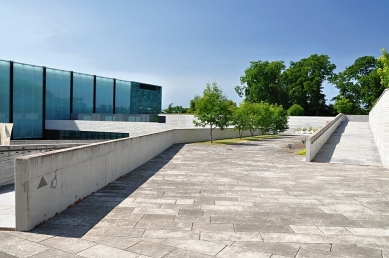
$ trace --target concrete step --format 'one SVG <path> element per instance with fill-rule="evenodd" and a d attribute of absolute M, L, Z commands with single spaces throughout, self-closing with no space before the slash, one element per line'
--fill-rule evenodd
<path fill-rule="evenodd" d="M 318 153 L 313 160 L 315 162 L 323 162 L 338 163 L 351 164 L 375 166 L 382 167 L 382 163 L 368 122 L 357 122 L 343 121 L 338 127 L 331 136 Z"/>

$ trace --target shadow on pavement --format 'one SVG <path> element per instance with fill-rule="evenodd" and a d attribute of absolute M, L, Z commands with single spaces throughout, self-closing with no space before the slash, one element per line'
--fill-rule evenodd
<path fill-rule="evenodd" d="M 169 162 L 182 148 L 185 144 L 175 144 L 149 161 L 91 195 L 77 204 L 65 210 L 58 215 L 52 218 L 39 227 L 32 230 L 31 233 L 78 238 L 84 235 L 102 219 L 148 180 Z M 135 208 L 127 207 L 129 214 Z"/>
<path fill-rule="evenodd" d="M 342 121 L 337 128 L 332 134 L 316 155 L 312 161 L 313 162 L 325 163 L 329 163 L 330 162 L 332 158 L 337 145 L 338 145 L 343 134 L 348 124 L 348 121 Z"/>
<path fill-rule="evenodd" d="M 15 191 L 15 189 L 14 184 L 10 184 L 6 185 L 0 186 L 0 195 L 3 194 Z"/>

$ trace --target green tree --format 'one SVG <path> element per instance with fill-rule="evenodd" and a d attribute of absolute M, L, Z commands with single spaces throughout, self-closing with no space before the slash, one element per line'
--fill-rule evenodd
<path fill-rule="evenodd" d="M 248 118 L 247 113 L 243 106 L 244 104 L 244 102 L 243 101 L 238 107 L 233 110 L 232 122 L 230 123 L 234 126 L 234 130 L 238 130 L 239 136 L 241 139 L 243 134 L 243 133 L 248 127 Z"/>
<path fill-rule="evenodd" d="M 265 102 L 260 102 L 262 103 L 257 103 L 256 109 L 257 117 L 255 121 L 255 124 L 256 128 L 261 130 L 263 134 L 272 130 L 273 118 L 271 106 L 270 104 Z"/>
<path fill-rule="evenodd" d="M 243 101 L 234 111 L 232 121 L 232 125 L 234 125 L 234 129 L 239 131 L 240 138 L 241 138 L 244 131 L 246 130 L 250 131 L 252 138 L 254 133 L 257 128 L 258 110 L 258 103 L 252 103 L 245 101 Z"/>
<path fill-rule="evenodd" d="M 381 95 L 384 88 L 380 81 L 380 77 L 378 72 L 379 66 L 379 62 L 372 56 L 358 57 L 355 62 L 350 66 L 346 67 L 344 71 L 340 72 L 332 78 L 330 80 L 340 92 L 333 100 L 339 101 L 337 107 L 334 108 L 339 112 L 339 108 L 343 110 L 345 107 L 348 114 L 367 114 L 370 110 L 379 96 Z"/>
<path fill-rule="evenodd" d="M 384 48 L 381 49 L 382 56 L 378 58 L 378 60 L 381 66 L 377 71 L 379 75 L 381 80 L 381 84 L 386 88 L 389 88 L 389 54 Z"/>
<path fill-rule="evenodd" d="M 271 107 L 272 123 L 270 129 L 274 132 L 283 132 L 287 130 L 289 128 L 288 123 L 288 114 L 286 110 L 285 111 L 281 105 L 272 105 Z"/>
<path fill-rule="evenodd" d="M 195 112 L 196 108 L 196 102 L 200 97 L 199 95 L 195 95 L 193 99 L 191 99 L 189 105 L 189 110 L 188 108 L 187 113 L 191 113 L 193 114 Z"/>
<path fill-rule="evenodd" d="M 348 114 L 352 114 L 353 110 L 354 110 L 354 103 L 352 103 L 349 99 L 343 98 L 338 98 L 335 103 L 334 108 L 338 113 Z"/>
<path fill-rule="evenodd" d="M 195 108 L 194 115 L 196 119 L 193 122 L 195 126 L 199 126 L 203 127 L 208 126 L 210 127 L 210 139 L 213 143 L 212 134 L 213 130 L 218 127 L 222 130 L 227 127 L 230 123 L 232 117 L 233 109 L 231 103 L 223 93 L 221 88 L 215 82 L 211 84 L 207 83 L 202 96 L 195 99 L 194 104 Z"/>
<path fill-rule="evenodd" d="M 325 55 L 319 55 L 315 54 L 296 62 L 291 62 L 289 67 L 283 74 L 283 81 L 287 84 L 289 96 L 291 102 L 300 105 L 304 110 L 306 115 L 319 115 L 322 111 L 326 109 L 326 102 L 322 84 L 326 80 L 332 77 L 334 75 L 333 71 L 337 67 L 329 61 L 329 56 Z"/>
<path fill-rule="evenodd" d="M 287 90 L 281 79 L 282 73 L 285 69 L 284 61 L 275 61 L 271 62 L 265 61 L 252 61 L 249 68 L 244 71 L 245 74 L 240 78 L 241 86 L 236 86 L 235 90 L 241 98 L 244 96 L 246 101 L 257 103 L 262 101 L 267 102 L 273 104 L 277 104 L 288 105 L 288 97 Z"/>
<path fill-rule="evenodd" d="M 288 110 L 288 112 L 287 110 L 288 115 L 293 116 L 303 116 L 304 114 L 304 110 L 301 106 L 297 104 L 293 104 Z"/>

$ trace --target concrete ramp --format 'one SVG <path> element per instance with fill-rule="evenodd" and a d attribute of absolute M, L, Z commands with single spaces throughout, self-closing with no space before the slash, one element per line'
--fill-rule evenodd
<path fill-rule="evenodd" d="M 315 162 L 323 162 L 338 163 L 362 165 L 377 166 L 382 167 L 382 163 L 374 139 L 370 126 L 368 122 L 359 122 L 343 121 L 334 132 L 328 140 L 323 146 L 312 161 Z"/>

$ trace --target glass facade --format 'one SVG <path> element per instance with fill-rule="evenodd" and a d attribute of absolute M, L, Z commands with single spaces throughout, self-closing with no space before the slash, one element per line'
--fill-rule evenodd
<path fill-rule="evenodd" d="M 161 112 L 162 87 L 158 86 L 141 83 L 135 82 L 131 82 L 131 97 L 130 101 L 131 105 L 131 113 L 140 114 L 155 114 Z"/>
<path fill-rule="evenodd" d="M 73 73 L 73 108 L 72 113 L 93 113 L 93 108 L 94 88 L 94 76 L 90 75 L 81 74 Z"/>
<path fill-rule="evenodd" d="M 46 68 L 46 119 L 51 120 L 70 120 L 70 96 L 71 76 L 70 72 Z"/>
<path fill-rule="evenodd" d="M 115 113 L 118 114 L 130 114 L 131 112 L 130 108 L 131 90 L 131 82 L 116 80 L 116 89 L 115 96 L 116 100 L 115 105 Z"/>
<path fill-rule="evenodd" d="M 50 138 L 50 135 L 46 135 L 45 120 L 82 120 L 105 121 L 156 122 L 158 117 L 154 117 L 161 109 L 162 87 L 148 84 L 113 79 L 43 67 L 2 60 L 0 60 L 0 123 L 13 123 L 12 139 L 41 139 L 45 137 Z"/>
<path fill-rule="evenodd" d="M 13 124 L 14 122 L 13 131 L 13 139 L 30 138 L 43 138 L 43 68 L 29 65 L 14 63 L 13 70 Z"/>
<path fill-rule="evenodd" d="M 114 80 L 112 79 L 104 78 L 100 77 L 96 77 L 96 108 L 95 106 L 96 112 L 94 113 L 104 113 L 113 114 L 113 104 L 114 84 Z"/>
<path fill-rule="evenodd" d="M 10 108 L 10 62 L 0 60 L 0 100 L 1 98 L 0 105 L 0 123 L 7 123 L 9 122 Z"/>
<path fill-rule="evenodd" d="M 129 137 L 129 133 L 124 133 L 108 132 L 104 132 L 84 131 L 75 131 L 61 130 L 60 129 L 59 134 L 60 139 L 68 140 L 73 139 L 81 139 L 85 140 L 98 139 L 118 139 L 122 138 Z"/>

